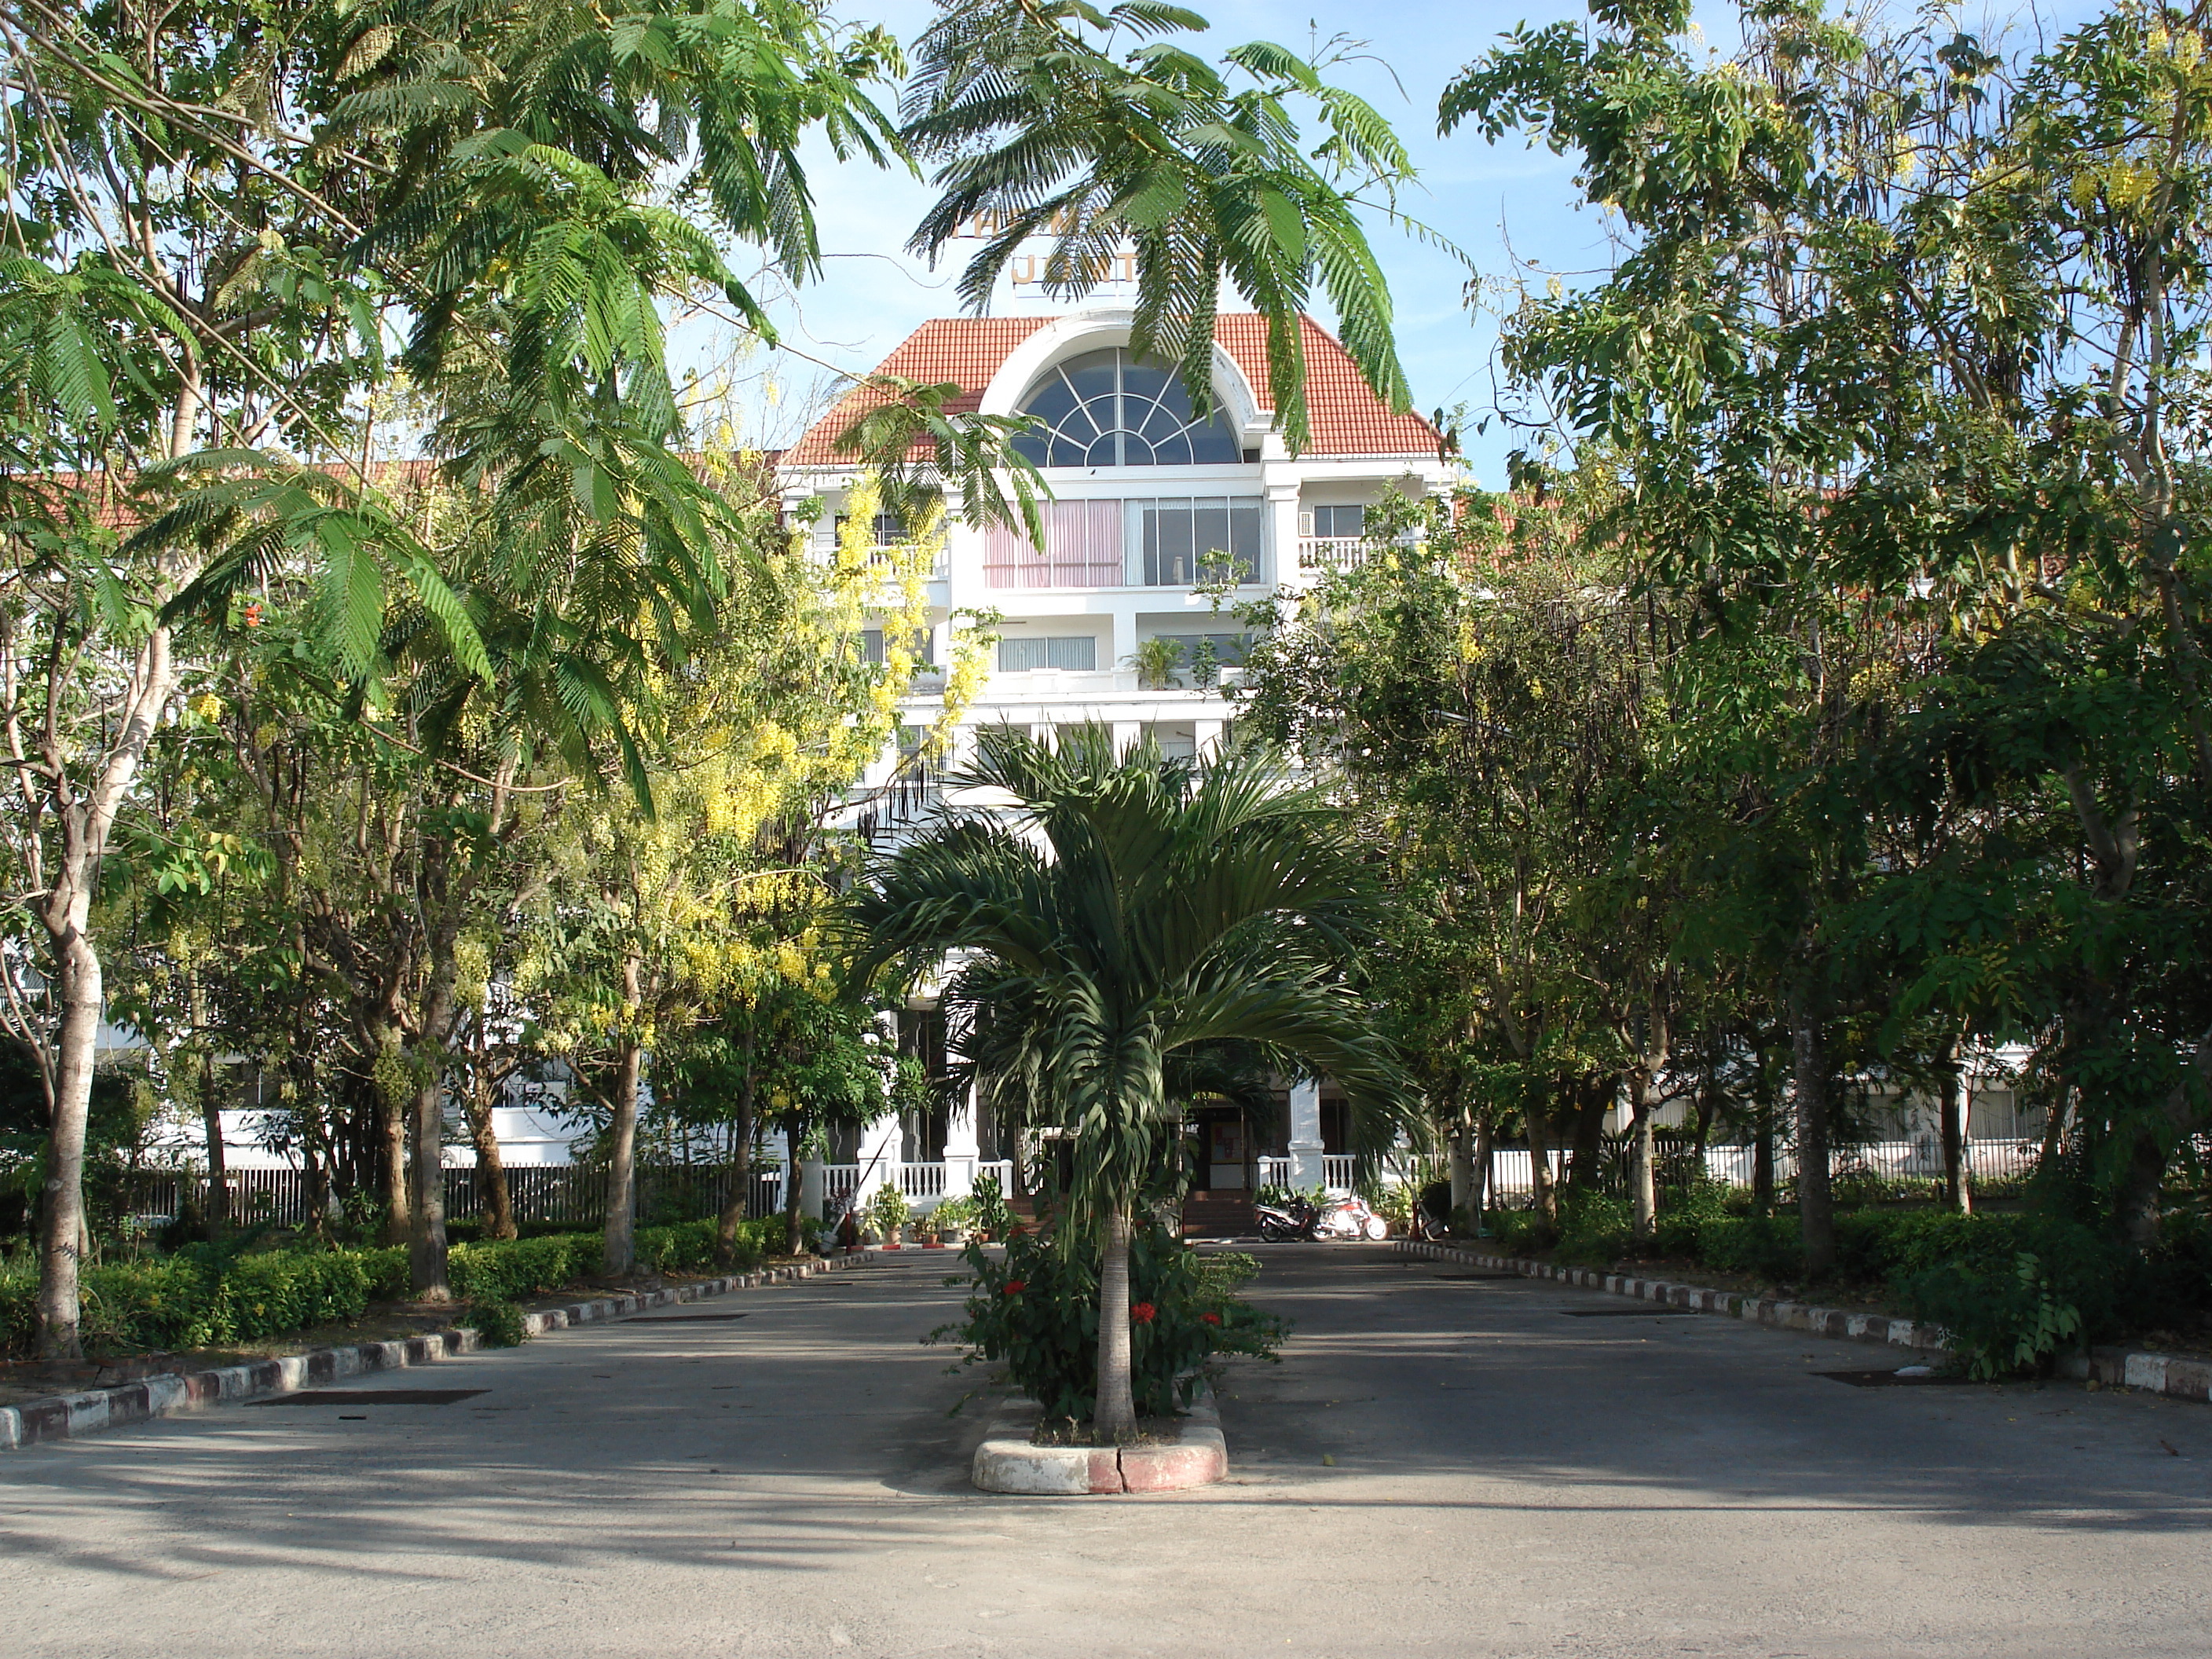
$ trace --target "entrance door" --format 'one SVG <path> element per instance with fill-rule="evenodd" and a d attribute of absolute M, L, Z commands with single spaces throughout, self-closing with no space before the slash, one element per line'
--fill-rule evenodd
<path fill-rule="evenodd" d="M 1242 1121 L 1233 1118 L 1214 1120 L 1206 1125 L 1206 1139 L 1208 1168 L 1206 1186 L 1209 1190 L 1243 1191 L 1247 1181 L 1247 1130 Z"/>

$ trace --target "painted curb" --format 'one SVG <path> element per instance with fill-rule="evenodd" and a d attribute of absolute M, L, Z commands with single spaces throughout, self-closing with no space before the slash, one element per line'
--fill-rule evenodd
<path fill-rule="evenodd" d="M 1911 1348 L 1936 1354 L 1948 1351 L 1936 1330 L 1909 1321 L 1771 1298 L 1759 1298 L 1702 1286 L 1570 1267 L 1402 1238 L 1394 1243 L 1399 1253 L 1480 1266 L 1742 1320 L 1801 1334 Z M 2101 1385 L 2137 1389 L 2201 1402 L 2212 1401 L 2212 1361 L 2100 1346 L 2058 1360 L 2059 1373 L 2075 1378 L 2095 1378 Z"/>
<path fill-rule="evenodd" d="M 1218 1482 L 1227 1476 L 1228 1460 L 1218 1410 L 1210 1389 L 1194 1401 L 1184 1417 L 1178 1444 L 1123 1449 L 1036 1446 L 1029 1441 L 1042 1410 L 1034 1401 L 1018 1398 L 1001 1405 L 974 1458 L 970 1479 L 978 1490 L 999 1494 L 1031 1496 L 1090 1496 L 1179 1491 Z"/>
<path fill-rule="evenodd" d="M 161 1374 L 129 1383 L 0 1407 L 0 1451 L 26 1449 L 190 1411 L 290 1393 L 361 1374 L 424 1365 L 482 1348 L 477 1332 L 465 1326 L 408 1338 L 328 1348 L 191 1373 Z M 647 1309 L 699 1300 L 769 1283 L 791 1281 L 872 1258 L 872 1251 L 856 1256 L 704 1280 L 665 1290 L 592 1299 L 526 1315 L 525 1327 L 533 1337 L 552 1330 L 625 1316 Z"/>

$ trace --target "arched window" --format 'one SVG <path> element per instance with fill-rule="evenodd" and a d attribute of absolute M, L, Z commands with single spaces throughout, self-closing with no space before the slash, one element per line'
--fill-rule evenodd
<path fill-rule="evenodd" d="M 1237 464 L 1243 459 L 1237 436 L 1218 410 L 1208 422 L 1195 420 L 1188 394 L 1172 369 L 1135 359 L 1123 348 L 1087 353 L 1058 364 L 1025 400 L 1020 412 L 1036 417 L 1045 428 L 1015 439 L 1015 447 L 1040 466 L 1175 465 Z"/>

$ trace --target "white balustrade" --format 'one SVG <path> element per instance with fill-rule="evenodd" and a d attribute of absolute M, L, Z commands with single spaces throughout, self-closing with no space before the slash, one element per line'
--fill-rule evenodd
<path fill-rule="evenodd" d="M 910 1200 L 936 1200 L 944 1195 L 946 1183 L 946 1166 L 943 1162 L 902 1164 L 898 1170 L 900 1189 Z"/>
<path fill-rule="evenodd" d="M 1323 1183 L 1331 1193 L 1349 1192 L 1352 1187 L 1355 1160 L 1352 1155 L 1324 1155 L 1323 1161 Z"/>

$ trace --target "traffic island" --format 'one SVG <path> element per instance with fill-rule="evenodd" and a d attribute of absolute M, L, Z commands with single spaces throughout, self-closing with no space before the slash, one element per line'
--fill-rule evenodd
<path fill-rule="evenodd" d="M 972 1482 L 980 1491 L 1027 1496 L 1079 1496 L 1171 1492 L 1216 1483 L 1227 1474 L 1226 1449 L 1215 1403 L 1209 1389 L 1200 1393 L 1177 1423 L 1177 1437 L 1150 1439 L 1126 1447 L 1039 1444 L 1034 1441 L 1042 1411 L 1035 1401 L 1017 1398 L 1001 1405 L 972 1462 Z"/>

